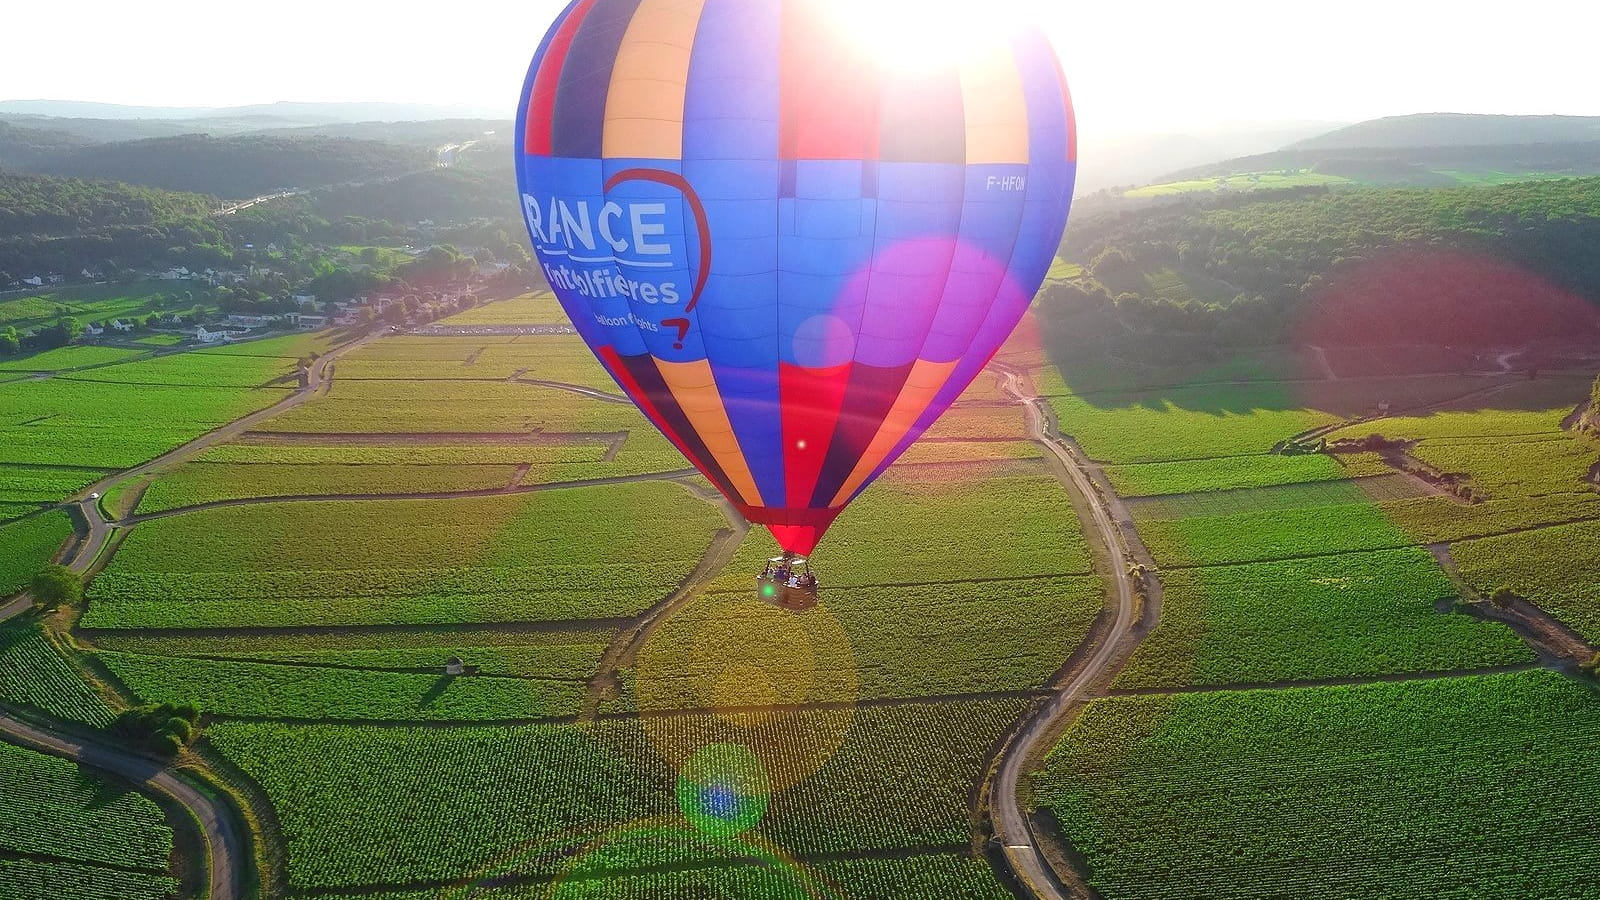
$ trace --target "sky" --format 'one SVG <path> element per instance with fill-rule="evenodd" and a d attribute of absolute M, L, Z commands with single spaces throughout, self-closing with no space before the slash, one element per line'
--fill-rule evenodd
<path fill-rule="evenodd" d="M 1588 0 L 1525 0 L 1500 15 L 1479 14 L 1447 0 L 1346 0 L 1338 4 L 1248 0 L 1217 0 L 1207 3 L 1136 0 L 852 0 L 865 5 L 899 2 L 966 27 L 980 28 L 993 17 L 1031 14 L 1006 4 L 1026 5 L 1042 20 L 1064 61 L 1085 135 L 1223 131 L 1233 123 L 1295 121 L 1349 122 L 1378 116 L 1439 111 L 1488 113 L 1600 115 L 1600 97 L 1591 63 L 1600 5 Z M 563 0 L 481 0 L 414 7 L 370 0 L 276 0 L 269 4 L 218 3 L 213 0 L 73 0 L 15 4 L 5 12 L 9 40 L 0 60 L 0 99 L 62 99 L 160 106 L 233 106 L 280 101 L 384 101 L 467 105 L 512 115 L 526 66 Z M 891 16 L 863 20 L 874 39 L 897 40 Z"/>

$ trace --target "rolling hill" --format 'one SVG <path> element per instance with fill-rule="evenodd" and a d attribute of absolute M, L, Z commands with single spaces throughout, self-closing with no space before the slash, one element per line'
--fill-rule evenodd
<path fill-rule="evenodd" d="M 1600 117 L 1483 115 L 1444 113 L 1431 113 L 1367 120 L 1289 145 L 1288 150 L 1340 150 L 1364 148 L 1464 147 L 1526 144 L 1566 144 L 1600 140 Z"/>

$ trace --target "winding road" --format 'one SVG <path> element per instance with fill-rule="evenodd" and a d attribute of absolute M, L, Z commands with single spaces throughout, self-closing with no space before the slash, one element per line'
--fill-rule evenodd
<path fill-rule="evenodd" d="M 1001 375 L 1003 389 L 1027 409 L 1030 437 L 1044 445 L 1065 467 L 1078 491 L 1090 506 L 1093 522 L 1108 552 L 1117 587 L 1117 607 L 1111 627 L 1085 663 L 1059 688 L 1052 698 L 1035 710 L 1002 751 L 989 794 L 994 832 L 1013 875 L 1032 897 L 1067 900 L 1068 894 L 1047 861 L 1032 830 L 1028 814 L 1019 801 L 1019 782 L 1029 761 L 1036 758 L 1056 724 L 1117 659 L 1119 645 L 1132 634 L 1136 623 L 1135 602 L 1135 580 L 1120 530 L 1104 497 L 1097 491 L 1084 461 L 1072 450 L 1052 424 L 1043 399 L 1027 390 L 1021 372 L 1002 363 L 993 366 Z"/>
<path fill-rule="evenodd" d="M 200 789 L 159 762 L 90 740 L 48 732 L 0 712 L 0 739 L 42 753 L 65 758 L 124 778 L 148 792 L 158 794 L 185 808 L 199 827 L 207 852 L 209 896 L 213 900 L 236 900 L 244 895 L 242 883 L 243 841 L 232 812 L 223 801 Z"/>
<path fill-rule="evenodd" d="M 234 811 L 220 798 L 210 794 L 155 760 L 85 737 L 50 732 L 0 712 L 0 740 L 73 761 L 120 776 L 185 808 L 199 827 L 209 863 L 207 896 L 214 900 L 239 900 L 245 893 L 241 877 L 247 858 Z M 186 459 L 218 443 L 232 439 L 262 421 L 304 403 L 322 391 L 330 376 L 330 366 L 338 357 L 376 338 L 370 334 L 330 351 L 313 363 L 305 386 L 275 404 L 223 426 L 142 465 L 107 476 L 70 497 L 64 506 L 76 506 L 88 526 L 63 554 L 64 565 L 83 575 L 92 572 L 114 533 L 114 524 L 106 519 L 93 495 L 101 494 L 121 482 Z M 33 605 L 25 593 L 0 606 L 0 623 L 23 613 Z"/>
<path fill-rule="evenodd" d="M 231 440 L 264 421 L 303 404 L 319 394 L 331 383 L 331 365 L 340 357 L 376 339 L 382 332 L 374 332 L 342 345 L 315 360 L 309 370 L 306 384 L 276 403 L 220 427 L 139 466 L 118 472 L 84 488 L 69 498 L 68 502 L 76 504 L 87 526 L 86 533 L 69 549 L 64 564 L 78 573 L 86 574 L 92 571 L 114 532 L 115 523 L 105 517 L 98 501 L 89 498 L 95 495 L 103 495 L 122 482 L 186 460 L 218 444 Z"/>

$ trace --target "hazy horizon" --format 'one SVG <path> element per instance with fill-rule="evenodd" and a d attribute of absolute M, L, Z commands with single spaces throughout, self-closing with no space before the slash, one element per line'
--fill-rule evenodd
<path fill-rule="evenodd" d="M 1259 0 L 1187 7 L 1138 3 L 1064 9 L 1016 0 L 988 0 L 974 23 L 1015 12 L 1040 18 L 1063 58 L 1086 136 L 1225 130 L 1230 123 L 1339 123 L 1424 112 L 1596 115 L 1600 110 L 1586 67 L 1588 36 L 1600 21 L 1600 11 L 1575 2 L 1536 3 L 1539 14 L 1508 17 L 1487 34 L 1478 19 L 1429 10 L 1432 5 L 1353 0 L 1337 16 L 1283 9 Z M 9 12 L 17 35 L 72 34 L 72 65 L 63 66 L 59 41 L 19 39 L 0 60 L 0 82 L 8 99 L 42 99 L 165 107 L 231 107 L 283 102 L 375 102 L 471 107 L 510 118 L 529 59 L 564 0 L 490 4 L 417 19 L 366 6 L 286 0 L 271 20 L 193 0 L 166 2 L 162 16 L 148 10 L 96 0 L 87 4 L 30 6 Z M 921 16 L 962 17 L 970 3 L 913 3 Z M 861 0 L 879 6 L 905 0 Z M 885 30 L 879 14 L 873 38 Z"/>

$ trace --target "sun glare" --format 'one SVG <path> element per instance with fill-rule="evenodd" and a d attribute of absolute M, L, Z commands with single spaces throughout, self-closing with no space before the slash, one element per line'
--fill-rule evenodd
<path fill-rule="evenodd" d="M 820 0 L 840 28 L 861 43 L 868 54 L 886 67 L 902 70 L 935 69 L 991 53 L 1023 28 L 1041 23 L 1043 0 Z"/>

